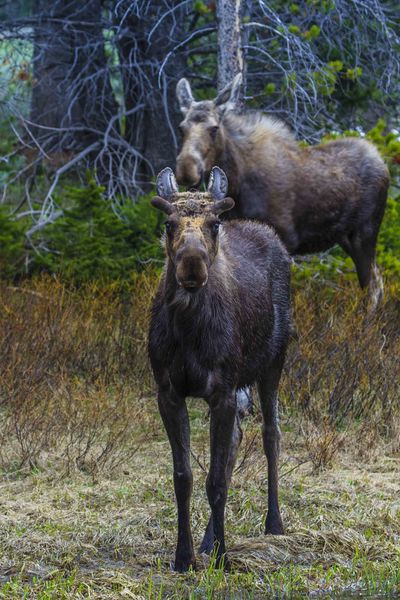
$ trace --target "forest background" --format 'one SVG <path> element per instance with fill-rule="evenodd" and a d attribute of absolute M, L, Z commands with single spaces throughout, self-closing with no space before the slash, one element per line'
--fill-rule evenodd
<path fill-rule="evenodd" d="M 175 97 L 176 81 L 187 76 L 198 99 L 213 97 L 239 70 L 244 73 L 246 110 L 262 109 L 286 122 L 304 142 L 311 143 L 337 135 L 366 135 L 376 143 L 389 164 L 392 175 L 392 187 L 386 217 L 379 241 L 379 262 L 391 272 L 400 273 L 398 224 L 400 220 L 398 196 L 400 153 L 398 136 L 400 95 L 399 68 L 399 21 L 395 2 L 314 1 L 294 2 L 188 2 L 135 2 L 91 0 L 87 3 L 43 1 L 3 2 L 0 8 L 0 130 L 1 134 L 0 265 L 2 275 L 16 279 L 44 271 L 81 281 L 125 279 L 151 261 L 159 265 L 162 256 L 159 244 L 160 221 L 148 204 L 154 176 L 165 166 L 173 167 L 180 142 L 177 126 L 181 118 Z M 335 250 L 318 261 L 321 265 L 335 263 L 340 254 Z M 236 32 L 233 17 L 237 18 L 241 26 Z M 240 50 L 235 54 L 235 38 Z"/>

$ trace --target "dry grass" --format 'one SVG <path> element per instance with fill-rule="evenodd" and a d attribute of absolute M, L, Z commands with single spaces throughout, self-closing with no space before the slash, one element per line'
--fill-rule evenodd
<path fill-rule="evenodd" d="M 295 293 L 293 298 L 295 322 L 299 337 L 290 347 L 281 394 L 282 401 L 289 410 L 298 409 L 318 425 L 326 414 L 337 425 L 344 426 L 349 418 L 358 419 L 378 414 L 382 426 L 381 433 L 390 435 L 390 429 L 395 426 L 399 405 L 400 371 L 400 289 L 398 284 L 386 285 L 386 298 L 376 312 L 367 316 L 364 297 L 355 284 L 345 281 L 343 286 L 328 287 L 311 283 Z"/>
<path fill-rule="evenodd" d="M 296 442 L 295 435 L 286 432 L 281 471 L 281 499 L 286 535 L 282 537 L 262 535 L 266 504 L 266 468 L 259 435 L 252 457 L 235 476 L 227 510 L 227 535 L 234 571 L 230 574 L 211 570 L 209 558 L 198 556 L 199 572 L 181 576 L 171 572 L 176 532 L 176 520 L 168 443 L 164 439 L 142 445 L 126 467 L 126 473 L 111 480 L 102 478 L 95 482 L 83 474 L 62 482 L 51 471 L 10 474 L 4 474 L 1 490 L 0 579 L 10 582 L 3 587 L 4 597 L 9 598 L 27 588 L 29 598 L 89 597 L 93 598 L 220 597 L 261 597 L 270 590 L 281 593 L 336 590 L 348 586 L 371 586 L 383 572 L 394 589 L 400 585 L 400 569 L 398 547 L 400 536 L 400 507 L 398 497 L 398 473 L 400 459 L 382 455 L 376 463 L 368 464 L 355 460 L 351 453 L 341 454 L 335 469 L 318 475 L 311 467 L 301 439 Z M 200 541 L 208 517 L 204 472 L 196 465 L 192 519 L 196 544 Z M 191 409 L 196 436 L 195 452 L 201 449 L 204 416 L 200 416 L 196 404 L 192 402 Z M 251 436 L 258 424 L 256 419 L 249 419 L 245 436 Z M 289 465 L 301 465 L 285 475 Z M 45 595 L 46 585 L 54 594 Z"/>
<path fill-rule="evenodd" d="M 154 287 L 154 276 L 150 274 L 137 279 L 133 294 L 124 297 L 116 288 L 99 289 L 93 286 L 74 292 L 56 281 L 41 279 L 26 287 L 16 288 L 3 285 L 0 294 L 0 360 L 2 375 L 0 386 L 0 408 L 3 417 L 0 430 L 0 457 L 3 467 L 14 463 L 16 467 L 42 465 L 49 457 L 63 459 L 63 469 L 67 472 L 76 467 L 94 473 L 102 468 L 113 468 L 130 456 L 135 449 L 133 432 L 137 436 L 142 424 L 147 425 L 148 416 L 142 405 L 151 386 L 146 351 L 147 313 L 142 306 L 147 305 L 150 292 Z"/>

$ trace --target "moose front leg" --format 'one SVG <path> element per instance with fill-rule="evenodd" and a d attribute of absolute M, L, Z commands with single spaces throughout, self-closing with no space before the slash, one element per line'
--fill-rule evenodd
<path fill-rule="evenodd" d="M 216 395 L 210 399 L 210 468 L 206 484 L 208 498 L 210 503 L 214 543 L 218 567 L 223 561 L 225 568 L 229 568 L 229 563 L 226 553 L 224 534 L 224 518 L 228 487 L 229 473 L 229 460 L 236 414 L 236 398 L 233 390 L 230 394 L 222 396 Z"/>
<path fill-rule="evenodd" d="M 172 449 L 174 472 L 174 483 L 178 514 L 178 537 L 174 567 L 176 571 L 183 572 L 188 570 L 191 565 L 195 569 L 195 557 L 190 525 L 190 501 L 192 489 L 193 478 L 190 463 L 190 430 L 188 414 L 185 400 L 176 396 L 171 390 L 160 390 L 158 398 L 159 409 Z"/>
<path fill-rule="evenodd" d="M 227 479 L 227 488 L 229 488 L 240 445 L 243 435 L 241 425 L 241 421 L 243 416 L 238 405 L 236 412 L 232 433 L 232 437 L 226 471 Z M 201 553 L 211 554 L 214 544 L 214 532 L 212 514 L 209 519 L 205 533 L 199 549 L 200 554 Z"/>

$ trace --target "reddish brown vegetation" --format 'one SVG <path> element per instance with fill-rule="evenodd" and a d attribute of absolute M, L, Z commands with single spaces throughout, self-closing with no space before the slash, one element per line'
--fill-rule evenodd
<path fill-rule="evenodd" d="M 44 464 L 48 458 L 60 460 L 60 474 L 78 467 L 92 472 L 123 463 L 126 469 L 129 454 L 147 433 L 161 435 L 161 426 L 155 419 L 155 397 L 146 357 L 146 335 L 149 305 L 159 276 L 149 271 L 137 277 L 130 294 L 123 296 L 113 288 L 103 290 L 89 286 L 77 292 L 52 279 L 44 279 L 16 288 L 0 283 L 0 361 L 1 465 L 7 468 L 24 464 Z M 309 450 L 316 465 L 329 466 L 318 458 L 318 445 L 323 447 L 324 422 L 328 440 L 330 428 L 349 431 L 343 444 L 359 448 L 360 455 L 365 456 L 380 440 L 386 440 L 389 452 L 399 452 L 400 312 L 398 285 L 386 282 L 386 299 L 374 316 L 366 321 L 361 295 L 355 282 L 351 284 L 347 281 L 333 290 L 312 281 L 295 289 L 293 296 L 295 323 L 299 338 L 290 343 L 280 391 L 283 426 L 294 428 L 302 421 L 305 432 L 319 428 L 320 438 L 311 440 Z M 357 438 L 351 433 L 357 427 Z"/>

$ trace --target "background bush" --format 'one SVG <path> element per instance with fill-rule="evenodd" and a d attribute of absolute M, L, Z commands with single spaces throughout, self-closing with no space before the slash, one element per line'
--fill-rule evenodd
<path fill-rule="evenodd" d="M 143 399 L 151 388 L 146 352 L 147 322 L 147 306 L 157 278 L 151 270 L 132 279 L 132 294 L 122 296 L 114 285 L 107 287 L 90 283 L 74 291 L 53 278 L 43 277 L 24 286 L 16 287 L 0 282 L 0 362 L 2 375 L 0 381 L 0 463 L 35 466 L 49 460 L 61 460 L 64 470 L 80 469 L 94 473 L 101 468 L 111 469 L 125 460 L 134 451 L 143 426 L 151 417 L 148 411 L 143 409 Z"/>
<path fill-rule="evenodd" d="M 160 234 L 160 220 L 157 212 L 153 209 L 147 196 L 134 203 L 121 205 L 118 216 L 114 211 L 112 205 L 104 198 L 104 188 L 97 186 L 94 180 L 89 177 L 87 185 L 81 188 L 71 187 L 66 190 L 65 198 L 59 203 L 67 205 L 61 217 L 39 234 L 42 243 L 47 249 L 34 259 L 33 269 L 37 270 L 44 269 L 49 272 L 60 275 L 76 283 L 95 281 L 128 281 L 134 272 L 150 261 L 161 262 L 162 254 L 158 239 Z"/>
<path fill-rule="evenodd" d="M 135 272 L 150 263 L 161 266 L 163 257 L 160 241 L 162 218 L 150 203 L 151 196 L 143 196 L 136 202 L 126 203 L 120 206 L 117 214 L 111 203 L 104 197 L 104 187 L 98 186 L 89 175 L 87 184 L 81 187 L 67 187 L 63 196 L 57 200 L 63 213 L 52 223 L 30 235 L 27 223 L 22 220 L 17 220 L 7 207 L 0 207 L 0 257 L 1 277 L 14 280 L 44 272 L 61 276 L 72 283 L 79 284 L 92 281 L 103 282 L 126 282 L 131 280 Z"/>

